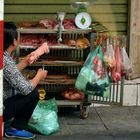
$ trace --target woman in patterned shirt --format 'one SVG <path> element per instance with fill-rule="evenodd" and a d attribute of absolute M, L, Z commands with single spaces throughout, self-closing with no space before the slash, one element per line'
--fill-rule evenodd
<path fill-rule="evenodd" d="M 35 136 L 35 135 L 28 131 L 24 130 L 27 125 L 30 118 L 37 103 L 39 99 L 39 95 L 36 89 L 35 88 L 40 81 L 40 80 L 45 79 L 47 75 L 47 71 L 46 70 L 38 69 L 37 73 L 33 79 L 29 80 L 25 79 L 21 72 L 21 70 L 22 70 L 29 65 L 28 60 L 30 56 L 29 54 L 24 60 L 23 60 L 18 64 L 17 65 L 11 56 L 12 52 L 17 48 L 18 44 L 16 27 L 15 25 L 11 23 L 7 23 L 6 25 L 5 23 L 4 34 L 4 44 L 3 65 L 3 83 L 4 81 L 3 88 L 3 102 L 4 106 L 3 115 L 3 121 L 6 122 L 9 120 L 13 120 L 12 121 L 11 125 L 6 127 L 6 124 L 4 133 L 6 137 L 16 137 L 24 139 L 28 139 L 36 137 Z"/>

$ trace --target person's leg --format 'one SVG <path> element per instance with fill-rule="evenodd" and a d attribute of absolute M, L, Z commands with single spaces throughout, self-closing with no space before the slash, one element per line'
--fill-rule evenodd
<path fill-rule="evenodd" d="M 12 118 L 14 118 L 12 122 L 11 126 L 18 129 L 25 129 L 26 125 L 27 125 L 30 118 L 39 99 L 39 96 L 37 91 L 35 90 L 28 95 L 24 96 L 20 95 L 16 95 L 16 96 L 6 100 L 4 103 L 4 107 L 5 107 L 3 114 L 3 118 L 4 122 Z"/>
<path fill-rule="evenodd" d="M 24 96 L 20 95 L 16 95 L 16 96 L 6 100 L 4 103 L 5 108 L 3 112 L 3 120 L 6 121 L 12 118 L 12 122 L 11 125 L 5 128 L 5 133 L 3 134 L 7 137 L 26 139 L 30 139 L 35 137 L 35 135 L 25 130 L 24 130 L 26 126 L 27 125 L 30 118 L 39 99 L 39 97 L 38 92 L 34 90 L 33 92 L 32 92 L 28 95 Z"/>

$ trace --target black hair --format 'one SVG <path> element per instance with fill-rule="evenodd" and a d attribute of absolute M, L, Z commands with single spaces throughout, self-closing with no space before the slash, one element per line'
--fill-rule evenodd
<path fill-rule="evenodd" d="M 16 31 L 17 29 L 16 25 L 12 22 L 5 22 L 4 24 L 4 28 L 9 29 Z"/>
<path fill-rule="evenodd" d="M 18 35 L 17 34 L 17 28 L 15 24 L 11 22 L 8 22 L 4 23 L 4 50 L 5 50 L 11 45 L 14 43 L 14 39 L 18 40 L 17 39 Z"/>

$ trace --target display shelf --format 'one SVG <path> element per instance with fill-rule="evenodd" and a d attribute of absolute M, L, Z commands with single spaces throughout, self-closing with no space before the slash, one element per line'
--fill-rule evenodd
<path fill-rule="evenodd" d="M 55 29 L 51 29 L 37 28 L 19 28 L 18 31 L 19 32 L 22 34 L 22 33 L 31 34 L 43 34 L 41 33 L 45 34 L 43 33 L 47 34 L 45 33 L 49 34 L 56 33 L 58 32 L 57 28 L 55 31 Z M 91 32 L 92 31 L 91 28 L 86 29 L 82 29 L 82 30 L 77 28 L 75 29 L 64 29 L 62 30 L 63 34 L 68 33 L 76 33 L 81 34 L 82 33 L 86 34 Z"/>
<path fill-rule="evenodd" d="M 50 54 L 45 54 L 39 58 L 38 59 L 35 63 L 27 67 L 27 70 L 25 74 L 28 78 L 34 76 L 39 68 L 42 68 L 48 71 L 48 75 L 46 79 L 41 81 L 38 86 L 40 89 L 40 87 L 45 90 L 47 94 L 45 95 L 51 95 L 51 97 L 55 97 L 56 95 L 56 99 L 58 106 L 65 105 L 69 106 L 70 105 L 78 105 L 78 106 L 84 103 L 84 102 L 88 102 L 88 100 L 87 96 L 82 100 L 68 100 L 63 97 L 62 96 L 63 91 L 69 88 L 74 88 L 75 82 L 78 75 L 86 57 L 90 49 L 87 49 L 79 48 L 75 46 L 70 46 L 66 44 L 65 44 L 58 43 L 58 44 L 49 46 L 50 50 Z M 45 35 L 42 37 L 47 37 L 47 35 L 52 34 L 58 34 L 58 30 L 39 28 L 19 28 L 18 31 L 18 39 L 20 40 L 22 36 L 26 34 L 28 39 L 28 35 L 31 37 L 30 35 Z M 71 39 L 76 40 L 80 34 L 81 35 L 84 36 L 89 39 L 90 44 L 94 44 L 90 42 L 91 40 L 91 35 L 92 31 L 89 27 L 89 29 L 68 29 L 62 30 L 62 36 L 63 40 L 70 38 Z M 29 45 L 25 44 L 22 42 L 16 52 L 17 58 L 17 62 L 22 60 L 25 56 L 29 54 L 40 46 L 40 44 L 34 45 Z"/>

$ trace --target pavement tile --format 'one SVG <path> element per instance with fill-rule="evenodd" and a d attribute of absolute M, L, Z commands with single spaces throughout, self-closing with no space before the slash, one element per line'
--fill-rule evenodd
<path fill-rule="evenodd" d="M 80 116 L 80 112 L 72 108 L 67 108 L 60 110 L 59 109 L 58 117 L 60 128 L 58 132 L 48 136 L 38 135 L 37 136 L 35 140 L 140 140 L 140 107 L 123 107 L 113 106 L 109 106 L 107 107 L 94 107 L 90 108 L 89 114 L 87 119 L 81 119 Z M 5 138 L 2 139 L 5 140 L 10 140 L 6 138 Z M 15 140 L 17 139 L 9 139 L 11 140 Z"/>

